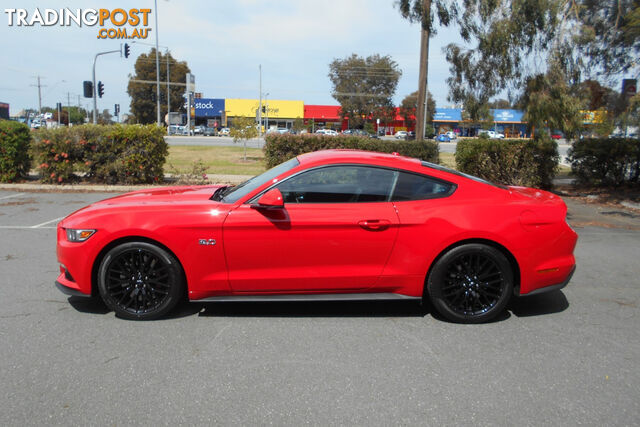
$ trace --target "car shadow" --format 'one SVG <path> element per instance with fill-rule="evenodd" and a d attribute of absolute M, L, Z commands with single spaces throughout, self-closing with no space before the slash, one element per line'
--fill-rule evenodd
<path fill-rule="evenodd" d="M 199 303 L 202 307 L 198 316 L 213 317 L 423 317 L 430 312 L 428 307 L 415 301 L 292 301 L 290 302 L 213 302 Z"/>
<path fill-rule="evenodd" d="M 561 290 L 557 290 L 537 295 L 517 297 L 513 298 L 507 308 L 517 317 L 527 317 L 544 315 L 558 313 L 564 311 L 569 307 L 569 302 L 564 294 Z"/>
<path fill-rule="evenodd" d="M 101 298 L 94 298 L 76 297 L 72 296 L 68 298 L 69 304 L 77 311 L 82 313 L 106 315 L 112 312 L 104 303 Z M 169 320 L 192 316 L 202 310 L 202 305 L 197 303 L 189 303 L 185 301 L 182 301 L 168 314 L 154 321 Z M 119 315 L 115 316 L 122 319 Z"/>
<path fill-rule="evenodd" d="M 87 297 L 81 297 L 71 296 L 67 298 L 69 303 L 76 311 L 83 313 L 96 314 L 106 314 L 112 311 L 104 304 L 101 298 Z"/>

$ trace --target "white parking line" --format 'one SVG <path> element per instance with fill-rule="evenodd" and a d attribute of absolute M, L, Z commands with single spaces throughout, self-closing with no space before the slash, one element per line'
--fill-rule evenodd
<path fill-rule="evenodd" d="M 17 197 L 27 194 L 25 193 L 16 193 L 18 194 L 14 194 L 6 196 L 0 197 L 0 200 L 16 197 Z"/>
<path fill-rule="evenodd" d="M 36 228 L 32 226 L 0 226 L 0 229 L 10 229 L 29 230 L 34 230 L 51 229 L 55 229 L 57 228 L 52 226 L 46 227 L 38 227 Z"/>
<path fill-rule="evenodd" d="M 60 218 L 53 219 L 42 223 L 37 225 L 32 226 L 31 228 L 43 228 L 43 226 L 49 224 L 53 222 L 56 222 L 64 218 L 65 217 L 58 217 Z M 51 227 L 54 228 L 56 227 Z"/>

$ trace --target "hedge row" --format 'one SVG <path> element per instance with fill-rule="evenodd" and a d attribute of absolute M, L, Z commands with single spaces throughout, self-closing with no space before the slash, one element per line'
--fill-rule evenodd
<path fill-rule="evenodd" d="M 163 168 L 168 152 L 168 146 L 164 139 L 164 129 L 153 125 L 131 125 L 127 126 L 117 125 L 84 125 L 52 129 L 44 129 L 34 132 L 33 138 L 32 153 L 43 182 L 63 184 L 78 180 L 78 172 L 83 173 L 87 181 L 111 184 L 123 183 L 128 184 L 153 183 L 163 180 Z"/>
<path fill-rule="evenodd" d="M 270 168 L 289 159 L 304 153 L 328 149 L 353 149 L 389 153 L 396 152 L 402 155 L 421 159 L 426 161 L 438 163 L 439 155 L 437 143 L 433 141 L 391 141 L 351 136 L 340 136 L 336 137 L 313 134 L 294 135 L 286 134 L 271 134 L 266 136 L 264 149 L 267 168 Z"/>
<path fill-rule="evenodd" d="M 640 183 L 640 140 L 634 139 L 612 138 L 594 138 L 575 141 L 568 152 L 568 158 L 572 165 L 572 170 L 581 184 L 594 185 L 608 185 L 619 186 L 625 184 L 636 185 Z"/>
<path fill-rule="evenodd" d="M 17 122 L 11 121 L 0 120 L 0 182 L 12 182 L 27 174 L 29 170 L 31 162 L 29 154 L 29 146 L 31 138 L 29 127 L 23 124 Z"/>
<path fill-rule="evenodd" d="M 458 170 L 490 181 L 507 185 L 516 185 L 546 188 L 550 188 L 557 169 L 559 158 L 557 144 L 549 138 L 534 140 L 512 140 L 486 139 L 481 138 L 473 140 L 458 141 L 455 156 Z"/>

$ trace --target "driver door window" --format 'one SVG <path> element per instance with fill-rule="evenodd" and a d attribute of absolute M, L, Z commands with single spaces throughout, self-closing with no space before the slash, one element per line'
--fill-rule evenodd
<path fill-rule="evenodd" d="M 332 166 L 312 170 L 293 177 L 276 186 L 282 192 L 285 203 L 347 203 L 380 202 L 389 201 L 394 182 L 397 176 L 397 172 L 390 170 L 364 166 Z"/>

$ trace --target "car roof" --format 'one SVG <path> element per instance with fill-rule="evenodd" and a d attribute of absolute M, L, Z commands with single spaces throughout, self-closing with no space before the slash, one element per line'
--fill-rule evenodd
<path fill-rule="evenodd" d="M 421 165 L 419 159 L 393 154 L 347 149 L 332 149 L 330 150 L 324 150 L 313 152 L 303 154 L 297 157 L 301 165 L 308 166 L 315 164 L 348 163 L 350 162 L 357 163 L 370 163 L 384 165 L 390 165 L 392 162 L 394 167 L 399 167 L 403 164 L 408 168 L 413 169 L 417 166 Z"/>

